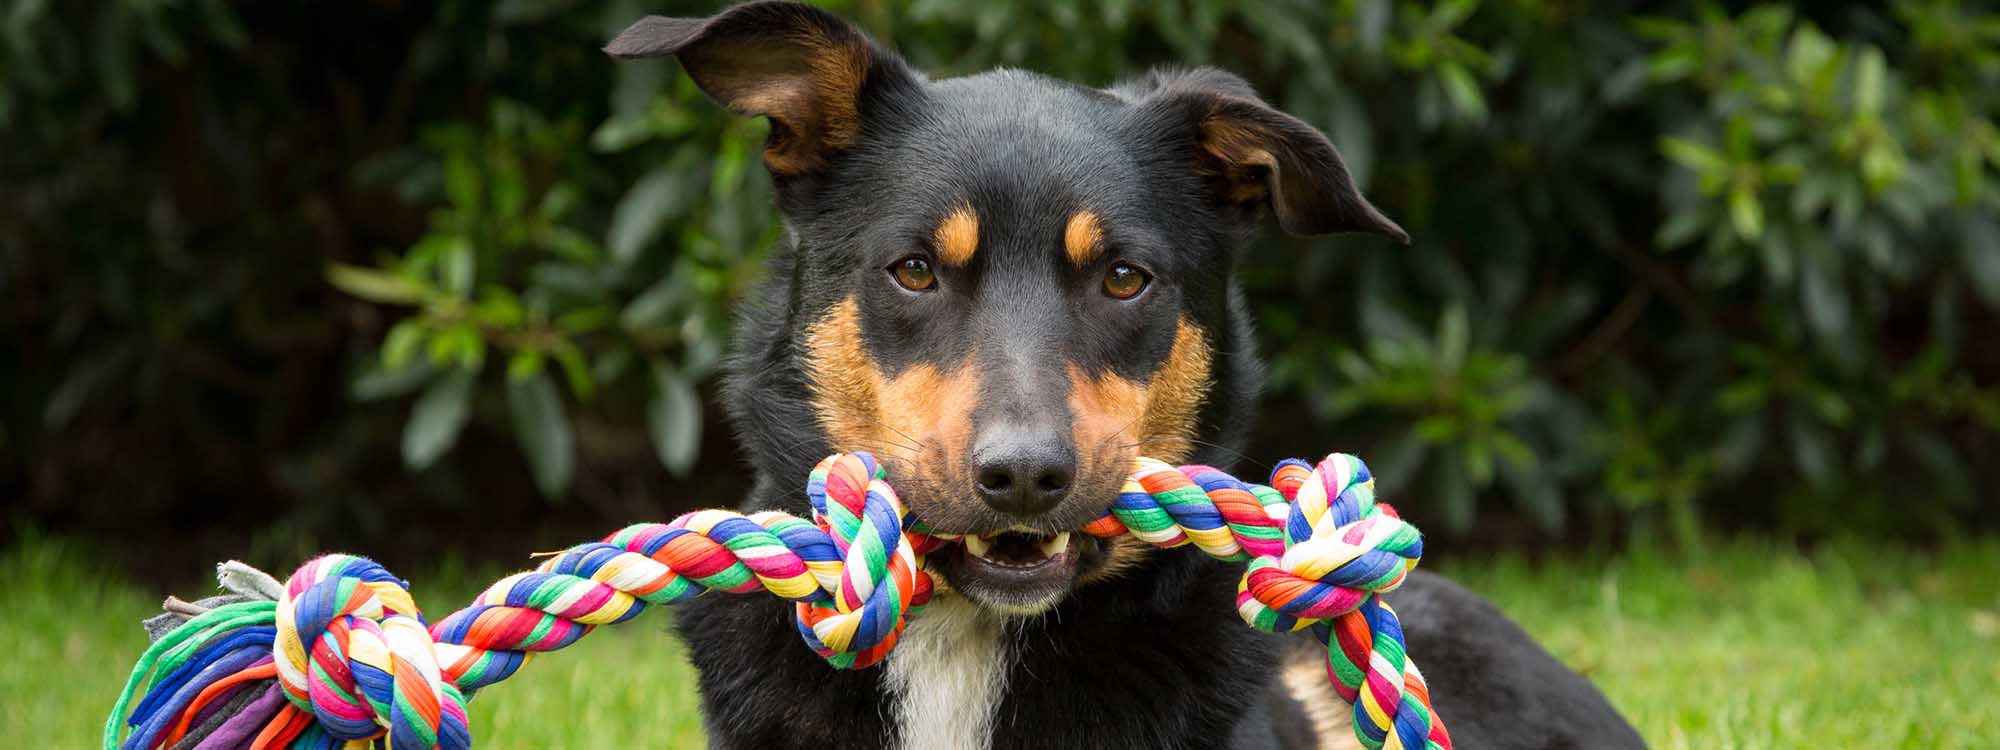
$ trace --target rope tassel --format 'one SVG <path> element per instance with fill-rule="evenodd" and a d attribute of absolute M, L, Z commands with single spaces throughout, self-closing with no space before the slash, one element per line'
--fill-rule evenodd
<path fill-rule="evenodd" d="M 831 455 L 813 470 L 806 484 L 813 520 L 776 512 L 694 511 L 665 524 L 638 524 L 547 558 L 537 568 L 498 580 L 467 607 L 426 623 L 404 582 L 367 558 L 333 553 L 307 562 L 286 582 L 279 600 L 227 603 L 193 617 L 158 639 L 143 655 L 105 725 L 104 748 L 368 748 L 461 750 L 472 745 L 464 704 L 478 689 L 514 675 L 534 654 L 566 647 L 600 625 L 629 621 L 651 604 L 673 604 L 713 590 L 735 593 L 767 592 L 795 603 L 798 631 L 807 645 L 838 669 L 863 669 L 883 660 L 934 590 L 924 555 L 950 540 L 916 524 L 869 453 Z M 1335 453 L 1314 466 L 1295 459 L 1278 464 L 1268 486 L 1244 482 L 1216 469 L 1140 459 L 1113 508 L 1082 530 L 1103 538 L 1128 534 L 1159 547 L 1195 546 L 1218 559 L 1247 562 L 1236 605 L 1246 624 L 1267 631 L 1309 631 L 1326 644 L 1328 679 L 1352 708 L 1356 738 L 1367 748 L 1449 750 L 1452 741 L 1432 709 L 1423 676 L 1405 653 L 1400 622 L 1380 594 L 1397 588 L 1422 556 L 1422 535 L 1374 497 L 1373 478 L 1358 458 Z"/>

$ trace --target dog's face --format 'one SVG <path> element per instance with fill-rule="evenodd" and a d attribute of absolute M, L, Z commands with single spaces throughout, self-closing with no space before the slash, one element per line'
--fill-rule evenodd
<path fill-rule="evenodd" d="M 1218 349 L 1217 334 L 1231 313 L 1233 253 L 1261 208 L 1270 205 L 1288 230 L 1309 233 L 1362 229 L 1402 237 L 1355 189 L 1329 142 L 1312 128 L 1263 104 L 1239 79 L 1213 70 L 1158 73 L 1106 92 L 1012 70 L 929 82 L 847 23 L 808 6 L 759 2 L 706 19 L 645 18 L 606 48 L 620 57 L 676 55 L 701 87 L 734 110 L 773 120 L 766 157 L 799 259 L 790 281 L 813 420 L 832 450 L 869 450 L 885 460 L 901 498 L 927 526 L 964 539 L 932 556 L 953 589 L 1002 612 L 1036 612 L 1057 603 L 1079 582 L 1114 571 L 1138 550 L 1069 533 L 1108 509 L 1137 455 L 1185 461 L 1207 430 L 1201 419 L 1219 358 L 1241 354 Z"/>

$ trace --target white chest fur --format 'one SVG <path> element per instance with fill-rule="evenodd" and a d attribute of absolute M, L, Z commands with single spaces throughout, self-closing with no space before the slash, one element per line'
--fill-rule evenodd
<path fill-rule="evenodd" d="M 994 716 L 1005 687 L 1006 666 L 1009 656 L 997 618 L 955 595 L 944 595 L 933 601 L 920 616 L 913 618 L 886 662 L 886 676 L 901 748 L 908 750 L 939 748 L 983 749 L 989 746 Z"/>

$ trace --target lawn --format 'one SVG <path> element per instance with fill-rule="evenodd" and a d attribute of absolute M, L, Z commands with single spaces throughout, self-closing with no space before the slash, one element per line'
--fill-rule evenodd
<path fill-rule="evenodd" d="M 1747 541 L 1721 543 L 1701 555 L 1679 556 L 1641 550 L 1608 563 L 1565 561 L 1530 564 L 1517 557 L 1442 565 L 1441 569 L 1491 597 L 1561 657 L 1596 680 L 1657 748 L 2000 748 L 2000 540 L 1958 543 L 1925 554 L 1853 543 L 1826 545 L 1811 552 Z M 0 553 L 0 654 L 0 705 L 13 747 L 94 747 L 105 713 L 144 642 L 135 622 L 154 608 L 160 594 L 94 573 L 82 545 L 33 539 Z M 694 748 L 702 746 L 690 675 L 675 641 L 661 632 L 663 616 L 594 634 L 566 652 L 540 658 L 513 681 L 486 690 L 471 706 L 478 746 L 486 748 L 612 747 Z M 453 566 L 431 578 L 411 570 L 424 602 L 458 603 L 483 580 Z"/>

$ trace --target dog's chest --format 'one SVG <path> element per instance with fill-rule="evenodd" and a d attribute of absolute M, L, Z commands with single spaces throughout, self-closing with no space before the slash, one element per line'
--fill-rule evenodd
<path fill-rule="evenodd" d="M 995 714 L 1005 688 L 1006 668 L 1010 657 L 999 622 L 958 596 L 941 596 L 911 621 L 885 665 L 899 745 L 906 750 L 922 748 L 988 748 Z"/>

